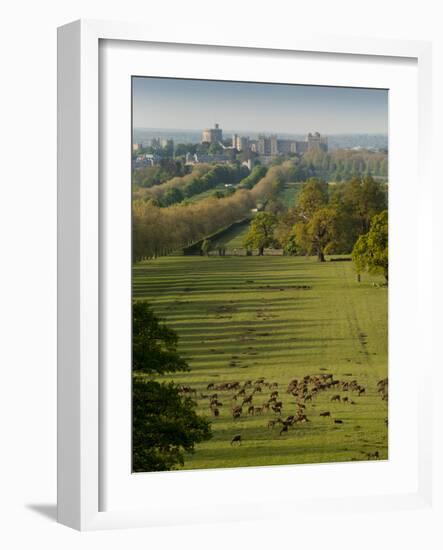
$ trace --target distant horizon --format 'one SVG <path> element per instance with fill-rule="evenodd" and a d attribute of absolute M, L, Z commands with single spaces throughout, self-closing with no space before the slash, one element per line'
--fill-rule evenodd
<path fill-rule="evenodd" d="M 293 135 L 307 135 L 309 132 L 314 134 L 317 130 L 313 129 L 306 132 L 298 131 L 293 132 L 287 131 L 280 131 L 267 129 L 261 130 L 239 129 L 224 128 L 220 122 L 216 122 L 219 124 L 222 131 L 230 134 L 233 132 L 241 133 L 240 132 L 247 134 L 248 132 L 255 134 L 262 133 L 268 135 L 272 134 Z M 168 131 L 191 132 L 197 133 L 209 128 L 213 128 L 215 123 L 200 128 L 168 127 L 133 126 L 133 130 L 139 130 L 160 131 L 164 132 Z M 388 136 L 388 132 L 356 132 L 343 132 L 323 133 L 319 132 L 323 136 L 333 136 L 356 135 L 381 136 Z"/>
<path fill-rule="evenodd" d="M 225 132 L 292 134 L 304 135 L 316 131 L 323 135 L 388 135 L 388 90 L 290 84 L 281 84 L 146 77 L 132 77 L 133 128 L 168 131 L 175 130 L 198 132 L 211 127 L 217 122 Z M 235 130 L 235 128 L 246 128 L 246 130 Z"/>

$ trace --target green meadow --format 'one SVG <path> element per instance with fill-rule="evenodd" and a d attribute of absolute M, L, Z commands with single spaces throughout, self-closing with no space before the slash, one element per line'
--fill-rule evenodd
<path fill-rule="evenodd" d="M 186 455 L 184 469 L 209 468 L 367 460 L 369 455 L 378 452 L 379 458 L 386 459 L 388 446 L 387 405 L 377 391 L 377 382 L 387 376 L 387 290 L 377 276 L 364 275 L 358 284 L 351 261 L 319 262 L 310 257 L 266 256 L 257 256 L 170 256 L 135 264 L 133 271 L 133 297 L 149 301 L 158 316 L 179 334 L 179 352 L 189 362 L 190 372 L 163 376 L 162 380 L 170 380 L 194 388 L 199 413 L 211 418 L 213 438 L 196 446 L 195 453 Z M 206 389 L 209 384 L 253 381 L 262 378 L 271 384 L 278 384 L 279 400 L 283 402 L 282 418 L 296 413 L 296 398 L 286 391 L 290 380 L 328 373 L 341 382 L 355 380 L 366 389 L 363 395 L 335 388 L 323 391 L 306 404 L 307 422 L 294 424 L 287 432 L 280 434 L 281 426 L 267 427 L 279 415 L 272 411 L 248 415 L 245 406 L 240 418 L 233 419 L 231 406 L 242 403 L 234 400 L 235 391 Z M 271 390 L 264 386 L 253 398 L 253 405 L 259 407 L 269 398 Z M 212 417 L 208 396 L 217 393 L 220 417 Z M 230 247 L 234 238 L 240 247 L 244 232 L 240 227 L 238 234 L 230 236 Z M 287 187 L 287 201 L 293 202 L 297 188 Z M 232 437 L 241 435 L 241 444 L 231 444 Z M 331 396 L 341 395 L 340 402 L 331 402 Z M 330 417 L 319 416 L 323 412 L 330 412 Z"/>

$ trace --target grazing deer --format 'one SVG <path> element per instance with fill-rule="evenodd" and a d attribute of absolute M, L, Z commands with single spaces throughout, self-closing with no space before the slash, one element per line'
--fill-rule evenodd
<path fill-rule="evenodd" d="M 252 404 L 253 394 L 252 394 L 250 395 L 249 396 L 244 398 L 243 401 L 242 405 L 244 405 L 248 403 Z"/>
<path fill-rule="evenodd" d="M 326 412 L 321 412 L 320 415 L 322 417 L 331 417 L 331 415 L 330 411 L 324 411 Z"/>
<path fill-rule="evenodd" d="M 280 437 L 283 433 L 289 432 L 288 431 L 289 426 L 287 424 L 283 424 L 283 425 L 279 433 Z"/>
<path fill-rule="evenodd" d="M 374 459 L 379 459 L 379 451 L 376 451 L 372 453 L 366 453 L 366 455 L 369 460 Z"/>
<path fill-rule="evenodd" d="M 234 443 L 238 443 L 240 446 L 241 444 L 242 439 L 240 434 L 238 434 L 233 437 L 231 441 L 231 447 Z"/>
<path fill-rule="evenodd" d="M 335 395 L 330 398 L 331 403 L 332 402 L 340 402 L 341 400 L 341 399 L 340 395 Z"/>
<path fill-rule="evenodd" d="M 236 419 L 240 417 L 242 413 L 242 407 L 240 406 L 235 406 L 234 408 L 233 406 L 232 412 L 233 418 Z"/>
<path fill-rule="evenodd" d="M 343 421 L 339 419 L 335 419 L 334 422 L 336 424 L 343 424 Z"/>
<path fill-rule="evenodd" d="M 254 415 L 254 406 L 252 405 L 248 407 L 248 411 L 247 411 L 249 415 Z"/>

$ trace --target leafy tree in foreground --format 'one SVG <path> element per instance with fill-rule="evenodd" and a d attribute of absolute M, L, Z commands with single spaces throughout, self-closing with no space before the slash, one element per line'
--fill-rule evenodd
<path fill-rule="evenodd" d="M 146 302 L 133 302 L 133 424 L 132 428 L 133 442 L 133 470 L 137 472 L 170 470 L 184 465 L 184 452 L 193 452 L 195 444 L 211 438 L 210 421 L 197 415 L 195 402 L 189 397 L 183 396 L 174 383 L 161 383 L 153 378 L 161 374 L 190 370 L 187 362 L 181 358 L 177 351 L 178 338 L 175 331 L 160 323 Z"/>
<path fill-rule="evenodd" d="M 264 248 L 272 246 L 275 244 L 274 231 L 278 220 L 274 214 L 266 212 L 258 212 L 250 224 L 249 230 L 245 238 L 244 244 L 246 248 L 250 249 L 253 248 L 257 248 L 261 257 L 264 253 Z"/>
<path fill-rule="evenodd" d="M 383 273 L 386 283 L 388 283 L 388 211 L 386 210 L 372 217 L 369 232 L 359 237 L 353 249 L 352 257 L 357 273 L 359 274 L 364 271 L 371 273 Z"/>

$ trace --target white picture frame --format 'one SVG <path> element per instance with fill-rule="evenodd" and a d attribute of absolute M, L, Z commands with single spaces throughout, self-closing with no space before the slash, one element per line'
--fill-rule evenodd
<path fill-rule="evenodd" d="M 266 513 L 266 495 L 244 507 L 234 508 L 231 512 L 181 506 L 167 514 L 164 508 L 134 507 L 125 503 L 110 510 L 102 510 L 100 484 L 103 479 L 102 415 L 104 410 L 100 403 L 102 366 L 100 353 L 101 309 L 102 291 L 100 287 L 103 266 L 100 216 L 103 208 L 99 182 L 100 133 L 99 120 L 100 41 L 124 41 L 129 44 L 146 43 L 196 45 L 203 50 L 215 47 L 230 48 L 231 54 L 248 49 L 278 52 L 305 52 L 351 56 L 374 56 L 394 59 L 411 58 L 417 62 L 418 100 L 418 176 L 421 200 L 417 223 L 420 229 L 418 258 L 422 267 L 432 254 L 432 245 L 426 238 L 433 221 L 425 213 L 432 200 L 430 169 L 431 85 L 431 47 L 429 43 L 419 42 L 320 37 L 297 34 L 295 38 L 257 39 L 211 35 L 187 36 L 186 28 L 169 34 L 156 24 L 155 28 L 115 22 L 79 21 L 60 27 L 58 37 L 58 121 L 58 232 L 58 506 L 58 522 L 80 530 L 176 524 L 233 519 L 262 519 Z M 432 502 L 431 402 L 424 390 L 430 383 L 434 361 L 429 340 L 417 383 L 418 471 L 416 488 L 406 494 L 400 491 L 381 495 L 350 495 L 335 499 L 320 497 L 303 500 L 303 510 L 320 511 L 332 506 L 345 512 L 357 507 L 363 511 L 430 507 Z M 432 331 L 432 294 L 427 290 L 418 297 L 418 315 L 425 323 L 420 342 L 424 346 Z M 292 466 L 287 468 L 272 468 L 282 480 Z M 172 473 L 169 484 L 190 473 Z M 282 500 L 297 507 L 298 503 L 282 495 Z M 214 473 L 209 471 L 200 476 L 205 480 Z M 232 475 L 241 476 L 243 469 L 237 469 Z M 418 282 L 427 275 L 420 271 Z"/>

